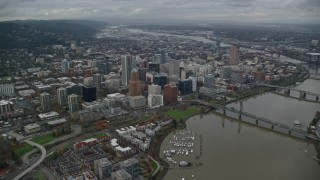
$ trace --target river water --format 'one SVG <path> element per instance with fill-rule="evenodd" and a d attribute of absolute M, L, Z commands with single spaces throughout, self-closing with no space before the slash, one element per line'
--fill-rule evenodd
<path fill-rule="evenodd" d="M 218 114 L 210 113 L 202 116 L 198 115 L 191 118 L 186 122 L 187 129 L 201 135 L 202 139 L 202 154 L 199 159 L 195 159 L 191 156 L 186 156 L 185 160 L 192 162 L 197 161 L 202 162 L 201 166 L 191 169 L 170 169 L 164 179 L 198 179 L 202 180 L 211 179 L 223 180 L 228 179 L 253 180 L 257 179 L 262 180 L 320 180 L 320 168 L 319 163 L 307 155 L 306 152 L 312 156 L 316 156 L 315 145 L 311 144 L 255 127 L 217 115 Z M 294 120 L 299 120 L 303 125 L 304 130 L 314 116 L 315 112 L 320 109 L 320 105 L 316 103 L 307 102 L 278 95 L 271 93 L 267 93 L 246 99 L 243 103 L 243 111 L 262 117 L 285 124 L 292 127 Z M 320 81 L 308 79 L 295 88 L 320 94 Z M 162 144 L 160 152 L 168 148 L 168 144 L 172 137 L 177 132 L 173 132 L 165 138 Z M 208 43 L 215 42 L 201 37 L 195 37 L 174 35 L 179 37 L 192 39 Z M 294 63 L 300 63 L 300 61 L 285 56 L 281 56 L 279 60 Z M 138 33 L 144 33 L 157 36 L 171 34 L 145 32 L 141 30 L 131 30 Z M 229 105 L 230 106 L 239 109 L 240 105 L 237 102 Z M 197 155 L 199 150 L 195 148 L 195 152 Z M 310 72 L 314 72 L 314 69 L 310 68 Z M 320 70 L 317 66 L 316 70 Z"/>
<path fill-rule="evenodd" d="M 187 129 L 201 135 L 203 140 L 202 156 L 196 160 L 186 156 L 185 160 L 193 162 L 198 161 L 202 163 L 202 166 L 191 169 L 170 169 L 165 178 L 166 179 L 205 179 L 239 179 L 243 180 L 252 179 L 269 180 L 273 179 L 286 180 L 299 180 L 303 179 L 310 180 L 320 180 L 320 168 L 319 163 L 307 155 L 305 151 L 309 154 L 313 156 L 317 155 L 314 145 L 281 135 L 220 116 L 214 113 L 210 113 L 202 116 L 195 116 L 186 121 Z M 305 128 L 314 116 L 315 112 L 320 109 L 320 105 L 316 103 L 305 102 L 271 93 L 266 93 L 261 95 L 249 98 L 243 102 L 243 110 L 250 113 L 276 121 L 277 121 L 292 127 L 294 119 L 302 122 Z M 308 79 L 296 87 L 298 88 L 317 93 L 320 93 L 320 81 Z M 166 150 L 168 141 L 172 139 L 173 132 L 164 141 L 160 150 Z M 239 103 L 233 103 L 228 106 L 239 108 Z"/>

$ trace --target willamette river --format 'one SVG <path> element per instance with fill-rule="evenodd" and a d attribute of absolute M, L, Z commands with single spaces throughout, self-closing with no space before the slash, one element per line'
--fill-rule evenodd
<path fill-rule="evenodd" d="M 212 113 L 210 113 L 202 116 L 197 116 L 190 118 L 187 122 L 187 129 L 201 135 L 203 140 L 202 156 L 197 161 L 201 162 L 202 166 L 192 169 L 171 169 L 164 179 L 182 179 L 182 177 L 189 179 L 241 179 L 245 180 L 250 179 L 261 179 L 270 180 L 274 179 L 285 180 L 299 180 L 303 179 L 310 180 L 320 180 L 320 167 L 318 162 L 306 155 L 305 150 L 311 155 L 316 156 L 316 153 L 314 145 L 268 131 L 231 120 Z M 306 126 L 314 116 L 315 112 L 320 109 L 320 104 L 301 101 L 294 99 L 281 96 L 271 93 L 265 94 L 250 98 L 244 101 L 243 106 L 245 111 L 271 120 L 280 122 L 292 127 L 294 120 L 299 120 Z M 297 87 L 299 88 L 317 93 L 320 93 L 320 81 L 308 79 Z M 161 150 L 165 148 L 172 135 L 170 135 L 164 140 Z M 228 105 L 236 108 L 240 108 L 238 102 Z M 193 161 L 195 159 L 189 159 L 186 156 L 186 160 Z"/>
<path fill-rule="evenodd" d="M 213 113 L 209 113 L 202 116 L 198 115 L 191 118 L 186 122 L 187 130 L 194 132 L 202 137 L 202 154 L 198 160 L 192 156 L 185 156 L 185 160 L 192 162 L 196 161 L 202 163 L 201 166 L 191 169 L 170 169 L 164 179 L 176 180 L 186 179 L 215 180 L 231 180 L 235 179 L 244 180 L 320 180 L 320 166 L 318 162 L 307 155 L 304 151 L 313 156 L 317 156 L 314 145 L 285 136 L 225 118 Z M 292 127 L 294 119 L 302 122 L 305 128 L 314 116 L 315 112 L 320 110 L 320 104 L 302 101 L 270 93 L 267 93 L 246 99 L 243 103 L 243 111 L 247 112 L 285 124 Z M 295 88 L 316 93 L 320 93 L 320 81 L 308 79 Z M 166 149 L 173 136 L 177 132 L 173 132 L 165 138 L 162 144 L 159 156 L 163 156 L 162 152 Z M 300 63 L 300 61 L 281 55 L 280 60 L 295 63 Z M 200 37 L 193 37 L 185 36 L 181 38 L 188 38 L 209 43 L 214 42 Z M 320 72 L 319 68 L 311 68 L 309 72 L 313 73 L 316 71 Z M 229 105 L 235 108 L 241 107 L 237 102 Z M 148 33 L 156 36 L 163 35 L 169 35 L 161 33 Z M 200 149 L 194 146 L 195 154 L 199 154 Z M 147 33 L 140 30 L 131 30 L 137 33 Z"/>

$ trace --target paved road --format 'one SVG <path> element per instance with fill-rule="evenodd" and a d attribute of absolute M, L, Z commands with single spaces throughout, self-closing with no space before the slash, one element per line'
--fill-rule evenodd
<path fill-rule="evenodd" d="M 17 176 L 14 178 L 12 179 L 14 180 L 18 180 L 20 179 L 28 173 L 35 168 L 40 164 L 41 164 L 44 159 L 45 159 L 46 155 L 46 149 L 41 145 L 33 142 L 29 140 L 26 140 L 25 142 L 40 149 L 41 151 L 41 156 L 39 160 L 34 164 L 32 165 Z"/>

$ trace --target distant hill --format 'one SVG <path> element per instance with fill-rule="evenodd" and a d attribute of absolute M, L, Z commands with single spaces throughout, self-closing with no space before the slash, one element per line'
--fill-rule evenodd
<path fill-rule="evenodd" d="M 25 48 L 34 48 L 43 45 L 59 44 L 63 44 L 67 40 L 83 40 L 92 37 L 94 34 L 109 24 L 101 21 L 81 20 L 25 20 L 23 21 L 14 21 L 0 22 L 0 49 Z"/>

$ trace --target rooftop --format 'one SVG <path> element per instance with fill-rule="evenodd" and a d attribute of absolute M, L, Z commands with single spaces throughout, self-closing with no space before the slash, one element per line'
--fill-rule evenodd
<path fill-rule="evenodd" d="M 43 113 L 42 113 L 38 115 L 41 119 L 44 118 L 55 116 L 58 116 L 60 114 L 58 112 L 52 111 L 53 112 Z"/>
<path fill-rule="evenodd" d="M 47 122 L 48 125 L 57 125 L 62 124 L 68 121 L 64 118 L 60 118 L 62 119 L 58 119 L 51 121 Z"/>
<path fill-rule="evenodd" d="M 37 124 L 36 123 L 32 124 L 29 124 L 25 126 L 25 128 L 30 129 L 37 128 L 41 127 Z"/>

